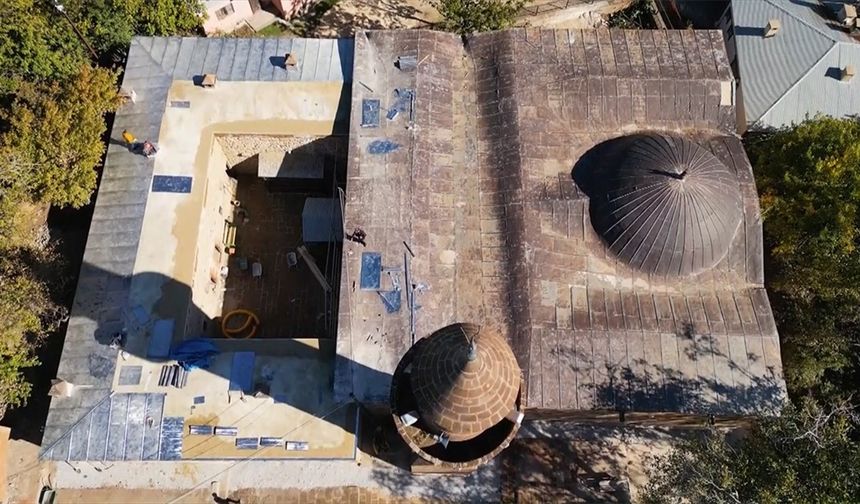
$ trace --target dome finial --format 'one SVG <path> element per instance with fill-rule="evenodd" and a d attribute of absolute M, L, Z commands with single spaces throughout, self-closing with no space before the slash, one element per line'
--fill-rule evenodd
<path fill-rule="evenodd" d="M 468 340 L 469 350 L 467 356 L 469 362 L 475 361 L 477 358 L 477 343 L 475 339 L 475 336 L 477 333 L 471 335 L 467 334 L 465 330 L 461 327 L 462 334 Z M 481 325 L 477 331 L 480 332 Z"/>

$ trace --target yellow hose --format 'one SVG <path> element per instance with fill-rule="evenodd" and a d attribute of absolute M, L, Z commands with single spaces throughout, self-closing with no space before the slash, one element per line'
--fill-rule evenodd
<path fill-rule="evenodd" d="M 253 312 L 243 309 L 236 309 L 223 316 L 221 322 L 221 329 L 224 336 L 231 339 L 243 332 L 253 323 L 254 324 L 250 331 L 243 339 L 248 339 L 254 336 L 260 324 L 259 319 Z M 227 328 L 227 321 L 235 315 L 245 315 L 246 317 L 245 323 L 240 328 Z"/>

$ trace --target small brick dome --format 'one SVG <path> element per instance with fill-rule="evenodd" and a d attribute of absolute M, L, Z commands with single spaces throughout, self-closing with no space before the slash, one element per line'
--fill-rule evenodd
<path fill-rule="evenodd" d="M 437 331 L 428 337 L 413 360 L 410 382 L 419 414 L 428 425 L 446 433 L 452 441 L 465 441 L 473 438 L 495 425 L 517 408 L 517 401 L 521 382 L 521 372 L 511 348 L 498 332 L 477 325 L 464 323 L 451 325 Z"/>

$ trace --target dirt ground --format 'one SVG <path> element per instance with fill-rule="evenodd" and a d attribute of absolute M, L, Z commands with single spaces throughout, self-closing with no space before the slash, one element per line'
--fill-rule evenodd
<path fill-rule="evenodd" d="M 439 21 L 440 17 L 429 1 L 423 0 L 340 0 L 321 17 L 318 27 L 315 31 L 315 35 L 321 37 L 352 36 L 356 30 L 365 29 L 401 29 L 427 27 Z"/>
<path fill-rule="evenodd" d="M 357 29 L 398 29 L 429 28 L 440 21 L 441 17 L 429 0 L 340 0 L 320 18 L 319 23 L 313 34 L 320 37 L 351 37 Z M 605 16 L 626 7 L 633 0 L 595 0 L 591 3 L 578 3 L 574 1 L 556 0 L 534 0 L 527 2 L 516 25 L 525 25 L 538 27 L 563 29 L 570 28 L 593 28 L 605 25 Z"/>

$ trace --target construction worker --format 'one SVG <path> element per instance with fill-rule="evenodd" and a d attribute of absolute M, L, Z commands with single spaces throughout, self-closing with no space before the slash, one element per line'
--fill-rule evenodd
<path fill-rule="evenodd" d="M 136 138 L 127 130 L 122 131 L 122 137 L 129 147 L 133 147 L 136 142 Z"/>
<path fill-rule="evenodd" d="M 142 154 L 148 158 L 152 157 L 156 154 L 158 150 L 155 144 L 154 144 L 148 140 L 145 140 L 142 145 L 141 150 Z"/>

